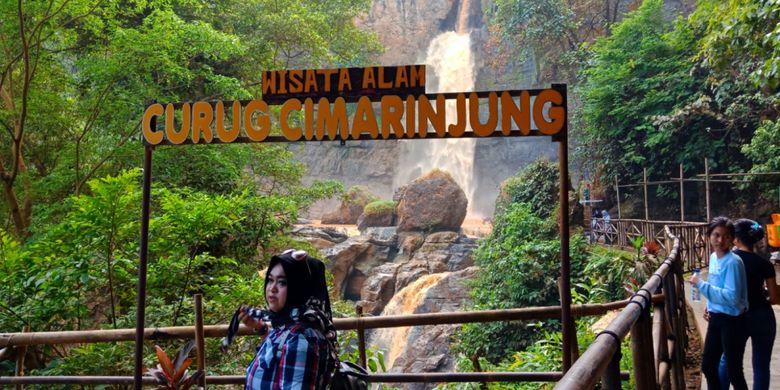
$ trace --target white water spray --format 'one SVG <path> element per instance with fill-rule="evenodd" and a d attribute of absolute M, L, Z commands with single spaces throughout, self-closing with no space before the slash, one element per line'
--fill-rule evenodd
<path fill-rule="evenodd" d="M 425 173 L 436 168 L 449 172 L 464 191 L 469 200 L 468 215 L 472 215 L 474 193 L 473 182 L 473 166 L 476 141 L 472 138 L 450 139 L 434 139 L 428 138 L 424 141 L 418 140 L 402 140 L 399 158 L 402 169 L 397 172 L 394 181 L 394 189 L 404 185 Z M 431 42 L 428 48 L 425 62 L 428 70 L 432 70 L 436 77 L 428 77 L 427 93 L 464 92 L 472 91 L 474 87 L 474 62 L 471 50 L 471 39 L 468 26 L 469 0 L 463 0 L 460 5 L 456 31 L 450 31 L 439 34 Z M 449 101 L 446 108 L 447 112 L 446 119 L 447 124 L 456 123 L 455 101 Z M 472 130 L 468 126 L 467 131 Z"/>

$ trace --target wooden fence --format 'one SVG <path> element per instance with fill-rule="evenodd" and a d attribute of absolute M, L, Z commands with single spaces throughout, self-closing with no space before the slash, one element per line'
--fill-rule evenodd
<path fill-rule="evenodd" d="M 684 374 L 685 352 L 687 345 L 687 310 L 685 301 L 683 272 L 679 254 L 679 240 L 668 227 L 665 231 L 668 255 L 662 264 L 644 285 L 630 298 L 629 303 L 596 339 L 580 358 L 557 384 L 555 389 L 593 389 L 600 381 L 603 389 L 621 389 L 619 366 L 621 358 L 620 345 L 627 334 L 631 332 L 631 348 L 635 386 L 636 390 L 659 389 L 685 390 L 686 386 Z M 664 300 L 660 302 L 651 302 L 651 293 L 663 292 Z M 674 244 L 669 246 L 669 240 L 674 240 Z"/>
<path fill-rule="evenodd" d="M 665 256 L 669 253 L 666 248 L 666 236 L 665 229 L 668 227 L 673 235 L 679 239 L 679 254 L 685 272 L 689 272 L 694 268 L 706 268 L 710 249 L 706 234 L 707 223 L 671 221 L 652 221 L 636 219 L 614 219 L 607 223 L 602 219 L 596 219 L 595 223 L 590 223 L 591 228 L 589 235 L 591 241 L 619 247 L 628 250 L 634 250 L 632 241 L 639 237 L 643 237 L 645 241 L 655 241 L 660 251 L 658 256 Z"/>
<path fill-rule="evenodd" d="M 571 309 L 573 317 L 602 315 L 612 310 L 623 309 L 618 318 L 596 338 L 595 342 L 565 375 L 561 372 L 486 372 L 464 373 L 396 373 L 370 374 L 369 381 L 373 383 L 500 382 L 538 381 L 549 382 L 559 381 L 557 389 L 590 389 L 604 372 L 603 389 L 619 389 L 621 380 L 628 379 L 629 373 L 619 371 L 620 341 L 631 327 L 634 353 L 634 375 L 639 389 L 646 389 L 645 384 L 668 383 L 671 371 L 672 389 L 683 389 L 679 384 L 684 356 L 683 349 L 686 342 L 682 269 L 679 259 L 679 240 L 667 229 L 668 238 L 665 243 L 670 250 L 666 259 L 645 285 L 631 299 L 603 304 L 573 305 Z M 501 310 L 441 313 L 372 317 L 341 318 L 333 320 L 338 330 L 355 329 L 362 340 L 365 329 L 413 326 L 518 320 L 561 319 L 561 306 L 548 306 Z M 0 333 L 0 355 L 14 347 L 19 352 L 32 345 L 43 345 L 128 341 L 135 340 L 135 329 L 81 331 Z M 196 326 L 187 326 L 145 329 L 145 340 L 195 338 L 197 342 L 197 370 L 205 370 L 204 337 L 224 337 L 227 332 L 227 325 L 204 326 L 202 322 L 202 305 L 196 296 Z M 56 384 L 87 385 L 109 384 L 126 385 L 135 383 L 133 376 L 24 376 L 17 369 L 18 376 L 0 377 L 0 385 L 52 385 Z M 226 376 L 207 376 L 202 384 L 242 384 L 245 378 L 241 375 Z M 153 377 L 143 377 L 143 384 L 150 386 L 157 384 Z M 242 326 L 238 335 L 252 335 L 252 330 Z M 360 349 L 361 361 L 365 362 L 365 349 L 361 342 Z M 23 366 L 23 354 L 18 354 L 17 365 Z M 651 332 L 650 307 L 653 311 Z"/>

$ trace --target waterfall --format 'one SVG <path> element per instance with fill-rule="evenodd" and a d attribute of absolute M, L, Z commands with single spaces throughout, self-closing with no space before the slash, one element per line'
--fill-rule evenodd
<path fill-rule="evenodd" d="M 422 276 L 418 279 L 400 290 L 391 300 L 387 305 L 382 312 L 381 316 L 392 315 L 403 315 L 414 314 L 415 310 L 419 307 L 429 289 L 450 273 L 447 272 Z M 411 327 L 380 328 L 371 333 L 370 344 L 374 345 L 387 352 L 385 356 L 385 363 L 388 370 L 392 367 L 395 361 L 406 348 Z"/>
<path fill-rule="evenodd" d="M 429 137 L 424 140 L 400 140 L 399 167 L 394 178 L 394 188 L 399 188 L 427 172 L 435 168 L 449 172 L 464 191 L 469 201 L 467 216 L 472 215 L 474 194 L 473 181 L 473 166 L 476 140 L 472 138 L 452 139 L 433 139 Z M 474 86 L 474 62 L 471 50 L 471 37 L 468 28 L 470 0 L 461 0 L 455 31 L 442 32 L 432 40 L 427 50 L 425 62 L 428 73 L 426 89 L 428 93 L 459 92 L 473 91 Z M 447 124 L 456 122 L 454 101 L 447 103 L 446 109 L 447 113 L 446 118 Z M 430 75 L 431 71 L 436 76 Z"/>

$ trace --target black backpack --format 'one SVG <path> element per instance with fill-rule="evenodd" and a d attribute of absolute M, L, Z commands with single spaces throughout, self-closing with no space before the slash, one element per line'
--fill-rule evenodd
<path fill-rule="evenodd" d="M 368 374 L 365 369 L 351 362 L 340 362 L 337 370 L 332 374 L 329 389 L 334 390 L 367 390 L 369 386 L 367 379 Z"/>

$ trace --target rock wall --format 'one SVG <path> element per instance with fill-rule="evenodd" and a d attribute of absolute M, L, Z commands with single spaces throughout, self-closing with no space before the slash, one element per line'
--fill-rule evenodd
<path fill-rule="evenodd" d="M 354 301 L 369 315 L 386 315 L 441 312 L 462 310 L 469 300 L 465 282 L 477 272 L 471 253 L 476 247 L 476 240 L 456 232 L 447 231 L 428 234 L 416 231 L 398 233 L 395 227 L 367 228 L 363 235 L 348 237 L 343 230 L 332 228 L 298 227 L 293 233 L 320 248 L 333 275 L 334 288 L 339 298 Z M 459 325 L 440 325 L 408 328 L 390 328 L 368 333 L 368 345 L 385 351 L 386 365 L 391 372 L 439 372 L 452 371 L 454 362 L 450 350 L 450 340 Z M 424 388 L 416 385 L 407 388 Z"/>
<path fill-rule="evenodd" d="M 482 49 L 488 35 L 482 12 L 483 2 L 475 0 L 375 0 L 368 14 L 357 22 L 360 27 L 376 32 L 385 49 L 378 62 L 382 65 L 417 64 L 424 63 L 426 51 L 432 39 L 443 31 L 455 31 L 459 16 L 467 17 L 467 25 L 472 37 L 472 50 L 475 60 L 476 89 L 486 89 L 492 76 L 484 71 Z M 398 141 L 349 141 L 344 145 L 334 142 L 306 143 L 299 159 L 308 166 L 305 181 L 310 182 L 315 179 L 333 179 L 341 181 L 348 188 L 354 185 L 367 185 L 372 192 L 385 199 L 390 199 L 394 191 L 393 178 L 411 162 L 402 160 Z M 476 141 L 475 157 L 471 175 L 476 185 L 475 195 L 468 202 L 474 205 L 471 217 L 491 217 L 493 210 L 493 203 L 498 193 L 500 183 L 526 165 L 541 157 L 557 159 L 557 146 L 546 138 L 527 138 L 513 137 L 509 139 L 480 139 Z M 319 219 L 326 212 L 333 209 L 338 202 L 334 199 L 318 203 L 311 208 L 308 217 Z M 428 69 L 429 84 L 437 77 Z M 460 13 L 462 4 L 468 7 L 465 14 Z M 499 88 L 518 88 L 527 86 L 513 85 Z"/>

